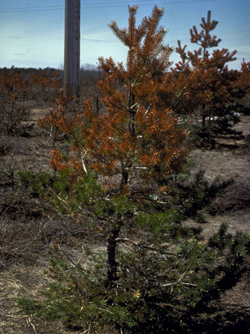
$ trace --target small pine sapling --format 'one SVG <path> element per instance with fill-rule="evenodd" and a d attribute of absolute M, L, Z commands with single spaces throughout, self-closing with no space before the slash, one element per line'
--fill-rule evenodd
<path fill-rule="evenodd" d="M 182 60 L 178 62 L 173 70 L 173 77 L 178 77 L 177 88 L 179 84 L 179 95 L 174 102 L 175 110 L 179 113 L 192 115 L 199 113 L 197 118 L 201 117 L 202 127 L 201 135 L 204 137 L 230 131 L 234 123 L 233 115 L 237 101 L 245 95 L 246 91 L 240 89 L 238 84 L 239 72 L 234 70 L 229 70 L 228 64 L 236 59 L 235 55 L 237 51 L 235 50 L 231 52 L 224 48 L 220 49 L 215 49 L 222 40 L 211 33 L 217 26 L 219 22 L 211 19 L 211 10 L 207 14 L 207 19 L 201 18 L 201 31 L 197 30 L 196 26 L 190 29 L 191 43 L 196 44 L 199 48 L 193 51 L 187 51 L 187 45 L 181 46 L 180 40 L 176 49 Z M 213 129 L 213 125 L 215 125 L 215 131 L 211 134 L 209 128 Z M 213 120 L 218 119 L 218 122 Z"/>

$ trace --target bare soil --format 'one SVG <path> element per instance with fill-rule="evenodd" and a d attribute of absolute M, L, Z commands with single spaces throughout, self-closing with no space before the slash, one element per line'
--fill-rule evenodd
<path fill-rule="evenodd" d="M 73 257 L 79 255 L 78 245 L 86 243 L 86 232 L 83 226 L 76 226 L 69 220 L 64 222 L 48 217 L 44 218 L 42 212 L 47 209 L 35 199 L 31 201 L 16 189 L 15 178 L 12 172 L 17 168 L 41 171 L 49 170 L 49 149 L 50 145 L 48 137 L 44 136 L 38 126 L 38 119 L 49 113 L 49 109 L 33 109 L 31 121 L 33 125 L 29 137 L 0 137 L 0 145 L 3 149 L 0 153 L 0 199 L 3 209 L 0 215 L 0 333 L 17 334 L 55 334 L 77 333 L 65 328 L 58 322 L 49 323 L 23 314 L 16 303 L 16 298 L 24 295 L 39 297 L 48 286 L 49 278 L 43 273 L 48 267 L 51 249 L 59 239 L 65 250 L 70 252 Z M 233 177 L 235 181 L 223 199 L 219 199 L 214 205 L 220 207 L 220 214 L 213 216 L 207 216 L 208 223 L 203 226 L 206 238 L 216 231 L 223 222 L 228 223 L 230 232 L 240 230 L 250 233 L 250 144 L 243 140 L 223 139 L 215 150 L 193 150 L 190 156 L 193 160 L 193 172 L 204 168 L 207 179 L 213 180 L 215 176 L 220 175 L 224 178 Z M 250 275 L 247 273 L 234 289 L 223 296 L 219 304 L 224 308 L 225 312 L 230 312 L 234 314 L 230 330 L 226 331 L 219 329 L 215 333 L 247 333 L 244 323 L 250 325 Z M 239 124 L 234 127 L 246 136 L 250 134 L 250 116 L 244 116 Z M 250 259 L 246 258 L 246 263 L 250 269 Z M 90 329 L 82 333 L 95 333 Z"/>

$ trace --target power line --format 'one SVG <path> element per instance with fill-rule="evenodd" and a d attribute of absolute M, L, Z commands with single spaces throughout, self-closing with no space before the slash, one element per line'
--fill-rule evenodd
<path fill-rule="evenodd" d="M 94 8 L 113 7 L 121 7 L 128 6 L 128 3 L 122 2 L 115 2 L 111 3 L 108 3 L 86 4 L 83 6 L 80 7 L 82 8 Z M 197 3 L 214 2 L 221 1 L 219 0 L 194 0 L 190 1 L 184 0 L 180 0 L 178 1 L 173 1 L 157 3 L 157 5 L 166 5 L 175 4 L 186 3 L 186 4 Z M 143 6 L 151 5 L 151 6 L 155 4 L 155 1 L 150 0 L 136 0 L 138 1 L 133 1 L 137 4 Z M 146 1 L 147 1 L 152 3 L 147 3 L 145 4 Z M 98 5 L 100 4 L 101 6 Z"/>
<path fill-rule="evenodd" d="M 20 13 L 22 12 L 49 11 L 64 10 L 64 6 L 39 6 L 37 7 L 28 7 L 8 8 L 2 9 L 1 8 L 0 13 L 13 13 L 15 12 Z M 94 8 L 115 7 L 121 7 L 128 6 L 128 3 L 123 1 L 124 2 L 118 1 L 111 1 L 113 2 L 99 3 L 84 3 L 81 5 L 81 9 L 88 8 Z M 190 1 L 184 0 L 178 0 L 180 1 L 176 1 L 162 2 L 157 4 L 160 5 L 165 5 L 176 4 L 187 3 L 185 4 L 212 2 L 217 2 L 221 0 L 194 0 Z M 149 5 L 153 5 L 155 2 L 151 0 L 136 0 L 138 1 L 133 1 L 137 4 L 141 4 L 141 6 Z M 144 3 L 146 2 L 151 2 L 149 3 Z"/>
<path fill-rule="evenodd" d="M 9 8 L 0 10 L 0 13 L 4 13 L 23 12 L 40 11 L 51 11 L 58 10 L 62 10 L 65 8 L 62 6 L 43 6 L 41 7 L 29 7 Z"/>

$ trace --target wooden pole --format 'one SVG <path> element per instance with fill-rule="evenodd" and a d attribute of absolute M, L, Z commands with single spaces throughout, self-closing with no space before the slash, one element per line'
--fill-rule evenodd
<path fill-rule="evenodd" d="M 65 35 L 64 58 L 64 96 L 68 97 L 73 95 L 79 97 L 80 91 L 80 0 L 65 0 Z"/>

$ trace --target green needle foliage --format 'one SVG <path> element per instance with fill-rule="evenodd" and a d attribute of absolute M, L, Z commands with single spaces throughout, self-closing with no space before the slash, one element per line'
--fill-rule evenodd
<path fill-rule="evenodd" d="M 191 227 L 184 223 L 186 218 L 197 217 L 198 210 L 190 212 L 185 203 L 181 206 L 179 198 L 177 205 L 175 195 L 171 198 L 169 193 L 164 194 L 157 192 L 145 195 L 142 201 L 129 196 L 108 195 L 102 192 L 98 186 L 96 178 L 89 176 L 65 187 L 64 177 L 60 175 L 55 180 L 49 191 L 52 199 L 54 194 L 55 203 L 62 214 L 79 211 L 84 222 L 84 217 L 94 217 L 97 235 L 101 226 L 107 226 L 102 236 L 107 243 L 107 251 L 94 254 L 88 247 L 84 248 L 80 261 L 73 261 L 57 248 L 51 260 L 49 274 L 53 280 L 45 294 L 42 302 L 21 297 L 18 301 L 25 313 L 42 317 L 47 320 L 60 319 L 67 328 L 87 330 L 88 326 L 100 331 L 110 328 L 130 334 L 147 333 L 166 333 L 166 327 L 169 333 L 193 333 L 194 319 L 199 322 L 200 315 L 207 311 L 211 302 L 218 300 L 223 293 L 234 286 L 244 272 L 244 256 L 250 252 L 250 236 L 239 231 L 234 235 L 227 232 L 228 227 L 225 223 L 208 241 L 202 238 L 202 230 L 199 226 Z M 200 208 L 200 200 L 204 209 L 209 206 L 211 201 L 225 189 L 226 183 L 216 181 L 209 187 L 204 180 L 204 176 L 201 172 L 195 179 L 194 184 L 189 182 L 190 192 L 198 179 L 207 196 L 194 196 L 191 206 Z M 187 193 L 187 185 L 177 189 L 180 198 L 184 198 Z M 68 205 L 72 201 L 75 205 Z M 60 190 L 60 202 L 58 195 Z"/>

